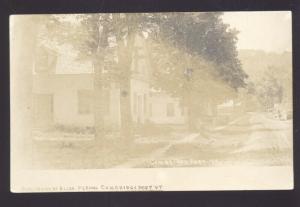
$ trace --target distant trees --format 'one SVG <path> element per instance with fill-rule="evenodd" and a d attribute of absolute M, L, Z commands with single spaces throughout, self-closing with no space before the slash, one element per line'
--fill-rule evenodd
<path fill-rule="evenodd" d="M 249 74 L 249 82 L 247 87 L 252 94 L 257 97 L 261 107 L 265 110 L 273 110 L 275 106 L 283 105 L 280 107 L 286 110 L 291 110 L 292 104 L 292 56 L 291 52 L 284 52 L 280 53 L 270 52 L 266 52 L 258 50 L 241 50 L 239 53 L 239 57 L 242 61 L 244 70 Z"/>
<path fill-rule="evenodd" d="M 280 70 L 279 69 L 273 66 L 269 66 L 268 68 L 263 75 L 257 87 L 257 94 L 259 98 L 260 101 L 265 108 L 266 109 L 273 109 L 274 105 L 276 104 L 280 104 L 283 100 L 284 93 L 283 82 L 279 80 L 281 79 L 276 72 Z"/>

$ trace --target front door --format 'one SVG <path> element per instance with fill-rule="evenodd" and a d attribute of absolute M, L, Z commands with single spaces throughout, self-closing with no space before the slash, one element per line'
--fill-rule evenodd
<path fill-rule="evenodd" d="M 34 115 L 34 123 L 35 127 L 43 128 L 47 128 L 51 126 L 52 125 L 53 117 L 53 95 L 51 94 L 35 94 L 34 97 L 33 107 Z"/>

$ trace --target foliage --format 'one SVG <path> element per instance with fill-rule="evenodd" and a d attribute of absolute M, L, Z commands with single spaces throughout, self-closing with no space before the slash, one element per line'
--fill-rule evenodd
<path fill-rule="evenodd" d="M 216 70 L 217 74 L 231 86 L 235 89 L 246 86 L 244 81 L 247 77 L 246 73 L 242 70 L 240 62 L 237 56 L 236 44 L 237 38 L 237 30 L 228 29 L 228 25 L 224 24 L 220 18 L 223 13 L 213 12 L 209 13 L 170 13 L 162 14 L 159 18 L 160 37 L 164 40 L 168 40 L 174 47 L 183 49 L 187 54 L 199 56 L 215 64 L 214 70 Z"/>
<path fill-rule="evenodd" d="M 107 56 L 115 55 L 113 48 L 117 49 L 121 45 L 125 44 L 133 33 L 141 33 L 146 32 L 151 39 L 157 42 L 168 42 L 172 48 L 180 49 L 190 55 L 200 57 L 215 64 L 211 69 L 215 72 L 226 82 L 235 89 L 245 86 L 245 80 L 247 76 L 241 68 L 241 65 L 237 57 L 236 44 L 237 39 L 236 37 L 237 31 L 228 29 L 228 25 L 224 24 L 220 18 L 223 13 L 213 12 L 201 13 L 143 13 L 137 14 L 133 13 L 127 14 L 86 14 L 70 15 L 73 17 L 68 17 L 68 15 L 59 15 L 49 16 L 50 20 L 47 25 L 47 36 L 56 37 L 54 41 L 72 44 L 80 53 L 78 57 L 92 59 L 100 51 Z M 106 29 L 104 34 L 103 28 L 107 28 Z M 109 45 L 115 45 L 110 47 Z"/>
<path fill-rule="evenodd" d="M 269 67 L 269 68 L 264 74 L 261 80 L 258 85 L 257 90 L 258 95 L 260 100 L 265 107 L 270 108 L 274 107 L 274 104 L 278 103 L 277 104 L 282 102 L 283 98 L 283 92 L 284 92 L 282 84 L 276 76 L 274 72 L 279 69 L 275 67 Z"/>
<path fill-rule="evenodd" d="M 153 80 L 153 88 L 161 89 L 168 91 L 173 96 L 183 98 L 183 101 L 187 99 L 188 93 L 192 94 L 192 100 L 196 105 L 202 102 L 207 101 L 214 103 L 222 103 L 225 99 L 229 99 L 236 94 L 234 91 L 224 80 L 220 79 L 215 69 L 215 64 L 195 55 L 193 56 L 186 55 L 185 51 L 172 47 L 170 44 L 161 42 L 150 42 L 149 45 L 152 62 L 153 74 L 152 72 Z M 186 69 L 192 69 L 192 73 L 191 77 L 187 77 Z"/>
<path fill-rule="evenodd" d="M 249 79 L 250 83 L 247 87 L 254 95 L 258 97 L 261 104 L 266 108 L 272 108 L 276 104 L 282 104 L 286 105 L 285 108 L 291 108 L 292 98 L 292 56 L 291 52 L 276 53 L 272 52 L 267 52 L 256 50 L 240 50 L 239 53 L 239 57 L 243 65 L 244 70 L 249 74 Z"/>

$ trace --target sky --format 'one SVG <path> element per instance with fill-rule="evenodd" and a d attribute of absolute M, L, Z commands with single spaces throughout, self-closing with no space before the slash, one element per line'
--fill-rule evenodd
<path fill-rule="evenodd" d="M 240 32 L 238 36 L 237 49 L 252 49 L 263 50 L 269 52 L 278 52 L 291 51 L 292 45 L 291 16 L 291 12 L 287 11 L 265 11 L 261 12 L 225 12 L 222 18 L 224 22 L 230 24 L 230 28 L 236 28 Z"/>
<path fill-rule="evenodd" d="M 224 22 L 230 25 L 231 28 L 236 28 L 240 32 L 238 36 L 237 49 L 252 49 L 263 50 L 269 52 L 278 52 L 291 51 L 292 45 L 292 39 L 291 12 L 287 11 L 272 11 L 246 12 L 224 12 L 224 15 L 222 17 Z M 68 21 L 77 22 L 76 15 L 63 15 L 63 18 Z"/>

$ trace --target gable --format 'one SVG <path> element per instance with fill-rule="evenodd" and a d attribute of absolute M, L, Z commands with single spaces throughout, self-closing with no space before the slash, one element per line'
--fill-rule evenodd
<path fill-rule="evenodd" d="M 87 61 L 77 60 L 77 59 L 75 55 L 60 55 L 57 60 L 57 63 L 55 69 L 55 73 L 58 74 L 89 74 L 94 72 L 94 69 L 91 61 L 85 60 Z"/>

